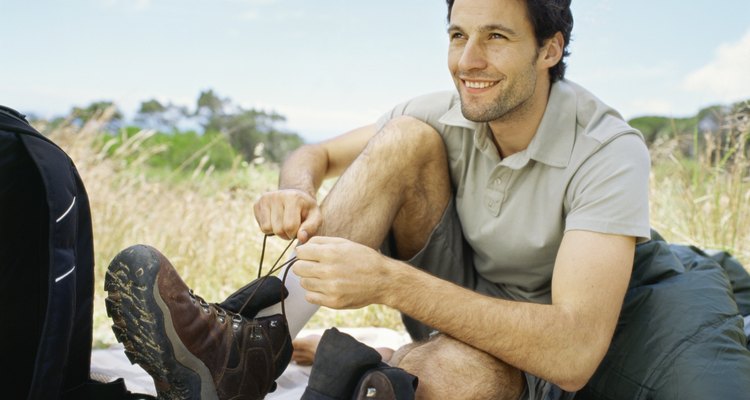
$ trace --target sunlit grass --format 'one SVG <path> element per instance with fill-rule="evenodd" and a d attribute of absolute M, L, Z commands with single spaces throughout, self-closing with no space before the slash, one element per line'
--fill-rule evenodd
<path fill-rule="evenodd" d="M 728 251 L 736 256 L 747 267 L 750 260 L 750 162 L 747 145 L 750 135 L 750 126 L 746 123 L 750 115 L 739 114 L 726 117 L 723 135 L 709 134 L 694 137 L 695 157 L 690 158 L 677 155 L 675 141 L 669 141 L 655 144 L 652 154 L 654 164 L 651 180 L 651 219 L 653 226 L 670 241 L 692 244 L 701 247 Z"/>

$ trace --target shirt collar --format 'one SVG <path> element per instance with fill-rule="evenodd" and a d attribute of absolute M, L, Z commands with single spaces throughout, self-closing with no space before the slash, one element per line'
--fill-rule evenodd
<path fill-rule="evenodd" d="M 576 92 L 566 81 L 562 80 L 553 84 L 550 93 L 547 106 L 538 129 L 526 150 L 522 151 L 516 159 L 532 159 L 554 167 L 563 168 L 568 165 L 575 141 L 576 127 Z M 475 133 L 475 145 L 482 151 L 493 142 L 486 136 L 490 134 L 487 123 L 479 123 L 468 120 L 462 114 L 460 101 L 456 101 L 454 105 L 440 118 L 439 122 L 446 125 L 472 129 Z"/>
<path fill-rule="evenodd" d="M 451 126 L 461 127 L 469 129 L 475 130 L 482 124 L 475 122 L 471 121 L 465 118 L 462 113 L 460 99 L 459 101 L 455 101 L 453 105 L 439 120 L 440 123 Z"/>
<path fill-rule="evenodd" d="M 554 167 L 563 168 L 567 166 L 570 160 L 575 142 L 577 117 L 576 119 L 577 100 L 575 90 L 564 80 L 553 83 L 546 109 L 538 129 L 527 149 L 530 158 Z"/>

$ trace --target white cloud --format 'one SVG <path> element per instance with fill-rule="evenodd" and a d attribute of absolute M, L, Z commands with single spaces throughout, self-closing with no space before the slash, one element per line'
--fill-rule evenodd
<path fill-rule="evenodd" d="M 722 44 L 718 47 L 714 59 L 704 66 L 688 75 L 683 83 L 684 88 L 690 91 L 703 92 L 718 96 L 723 100 L 730 101 L 742 99 L 750 97 L 750 30 L 738 42 Z"/>

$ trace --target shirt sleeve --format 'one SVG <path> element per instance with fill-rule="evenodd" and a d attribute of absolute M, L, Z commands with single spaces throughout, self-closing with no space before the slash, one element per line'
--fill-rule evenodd
<path fill-rule="evenodd" d="M 566 196 L 566 205 L 568 210 L 565 220 L 565 230 L 584 230 L 610 234 L 616 234 L 636 237 L 638 242 L 650 240 L 649 203 L 649 191 L 650 159 L 648 150 L 642 138 L 634 133 L 627 133 L 616 137 L 603 145 L 582 163 L 571 180 Z"/>

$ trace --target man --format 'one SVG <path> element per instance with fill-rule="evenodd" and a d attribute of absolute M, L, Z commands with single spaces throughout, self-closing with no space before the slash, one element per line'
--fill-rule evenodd
<path fill-rule="evenodd" d="M 300 240 L 290 281 L 286 312 L 292 338 L 317 308 L 299 301 L 340 309 L 383 303 L 402 312 L 407 329 L 417 342 L 395 352 L 390 362 L 419 377 L 418 398 L 568 398 L 588 381 L 608 350 L 632 270 L 635 243 L 649 239 L 648 200 L 649 155 L 640 134 L 628 126 L 618 114 L 582 88 L 563 79 L 572 23 L 569 0 L 448 0 L 449 67 L 458 92 L 424 96 L 397 107 L 378 122 L 317 145 L 306 145 L 291 156 L 281 171 L 279 190 L 264 195 L 255 206 L 255 215 L 263 232 Z M 237 344 L 241 354 L 253 353 L 245 347 L 255 333 L 238 316 L 234 331 L 227 326 L 226 305 L 209 305 L 190 293 L 161 255 L 143 249 L 117 258 L 110 270 L 108 309 L 130 356 L 154 376 L 161 397 L 179 397 L 198 388 L 205 399 L 229 387 L 223 371 L 239 376 L 227 359 L 253 365 L 226 346 Z M 137 336 L 143 328 L 136 321 L 152 314 L 165 323 L 167 332 L 147 327 L 148 346 Z M 315 196 L 323 178 L 342 174 L 319 208 Z M 264 346 L 269 358 L 283 353 L 284 343 Z M 129 305 L 132 296 L 145 305 L 142 310 Z M 162 344 L 176 353 L 165 358 Z M 131 291 L 131 281 L 146 290 Z M 202 332 L 219 331 L 205 340 Z M 268 308 L 256 315 L 274 315 Z"/>
<path fill-rule="evenodd" d="M 391 362 L 420 377 L 419 396 L 426 398 L 517 398 L 525 391 L 528 398 L 562 397 L 584 386 L 607 352 L 631 273 L 635 243 L 649 239 L 648 200 L 649 157 L 643 140 L 619 115 L 585 90 L 564 80 L 564 63 L 572 22 L 568 1 L 448 0 L 450 45 L 448 63 L 459 96 L 442 93 L 421 97 L 398 107 L 373 126 L 367 126 L 321 144 L 302 147 L 283 165 L 278 191 L 264 195 L 254 207 L 262 231 L 300 240 L 293 268 L 309 302 L 337 309 L 384 304 L 403 312 L 407 328 L 415 339 L 426 339 L 433 329 L 441 334 L 398 351 Z M 344 172 L 319 209 L 314 198 L 322 179 Z M 374 250 L 384 243 L 387 256 Z"/>

